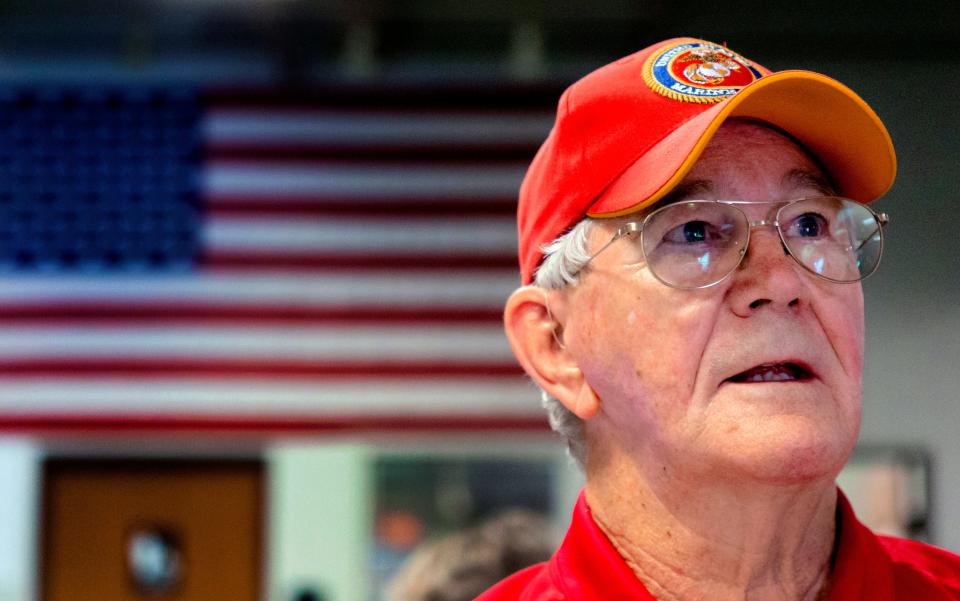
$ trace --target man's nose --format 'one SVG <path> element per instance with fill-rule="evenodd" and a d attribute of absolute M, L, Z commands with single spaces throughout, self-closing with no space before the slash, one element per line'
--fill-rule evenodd
<path fill-rule="evenodd" d="M 804 287 L 804 283 L 795 260 L 790 256 L 776 230 L 766 222 L 751 223 L 751 235 L 747 250 L 743 260 L 733 275 L 733 280 L 730 292 L 734 310 L 738 315 L 745 317 L 764 307 L 779 309 L 795 308 L 799 306 Z"/>

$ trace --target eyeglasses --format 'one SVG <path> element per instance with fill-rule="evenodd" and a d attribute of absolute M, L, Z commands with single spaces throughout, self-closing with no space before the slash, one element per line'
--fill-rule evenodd
<path fill-rule="evenodd" d="M 720 201 L 692 200 L 666 205 L 650 213 L 641 221 L 629 222 L 620 227 L 611 240 L 590 257 L 581 269 L 620 238 L 627 238 L 635 242 L 625 264 L 645 262 L 653 275 L 665 285 L 683 289 L 697 289 L 712 286 L 724 280 L 740 265 L 748 248 L 751 230 L 756 227 L 771 226 L 776 228 L 785 251 L 805 270 L 825 280 L 840 283 L 857 282 L 873 273 L 879 264 L 883 248 L 882 226 L 888 223 L 889 217 L 853 200 L 837 197 L 816 197 L 784 202 Z M 750 221 L 740 205 L 781 205 L 773 220 Z"/>

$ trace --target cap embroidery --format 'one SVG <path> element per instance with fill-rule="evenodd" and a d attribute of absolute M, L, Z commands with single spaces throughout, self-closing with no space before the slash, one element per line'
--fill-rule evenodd
<path fill-rule="evenodd" d="M 657 93 L 675 100 L 699 103 L 715 103 L 735 94 L 742 88 L 763 76 L 759 70 L 743 57 L 722 46 L 701 40 L 685 40 L 666 45 L 647 58 L 643 68 L 643 77 L 646 84 Z"/>

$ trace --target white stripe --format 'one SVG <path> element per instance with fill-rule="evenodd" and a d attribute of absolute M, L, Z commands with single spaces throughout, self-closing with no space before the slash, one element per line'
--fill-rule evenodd
<path fill-rule="evenodd" d="M 203 188 L 210 196 L 227 195 L 234 197 L 278 197 L 309 194 L 345 198 L 361 202 L 373 199 L 418 196 L 448 198 L 481 197 L 508 198 L 516 195 L 526 168 L 525 164 L 498 166 L 494 165 L 474 166 L 446 165 L 342 165 L 320 164 L 314 165 L 247 163 L 213 161 L 203 173 Z"/>
<path fill-rule="evenodd" d="M 513 269 L 472 274 L 446 271 L 424 273 L 391 271 L 352 273 L 315 271 L 293 272 L 284 274 L 249 272 L 241 274 L 188 274 L 160 275 L 153 277 L 115 275 L 81 276 L 5 276 L 0 279 L 0 318 L 5 304 L 36 306 L 61 302 L 94 303 L 98 302 L 203 304 L 210 303 L 241 307 L 267 304 L 282 308 L 305 308 L 326 306 L 389 307 L 435 306 L 457 308 L 500 308 L 520 279 Z"/>
<path fill-rule="evenodd" d="M 471 325 L 402 327 L 374 326 L 287 327 L 139 326 L 135 328 L 92 326 L 61 328 L 8 327 L 0 329 L 0 359 L 28 358 L 131 359 L 186 359 L 335 361 L 416 361 L 445 362 L 495 361 L 512 362 L 513 356 L 499 323 L 488 326 Z"/>
<path fill-rule="evenodd" d="M 308 251 L 335 254 L 347 253 L 374 256 L 380 255 L 431 254 L 441 257 L 449 253 L 490 254 L 514 254 L 517 247 L 515 219 L 511 217 L 496 218 L 492 217 L 467 220 L 425 218 L 397 220 L 369 218 L 364 219 L 309 220 L 285 218 L 257 219 L 223 217 L 209 220 L 203 231 L 203 246 L 212 250 L 294 252 Z"/>
<path fill-rule="evenodd" d="M 446 414 L 488 416 L 492 414 L 537 415 L 541 413 L 538 394 L 531 383 L 518 376 L 501 378 L 418 379 L 385 379 L 354 382 L 251 381 L 217 380 L 138 381 L 134 379 L 58 379 L 54 381 L 0 381 L 0 409 L 6 416 L 57 413 L 66 415 L 105 412 L 133 415 L 140 413 L 156 414 L 207 413 L 212 416 L 248 413 L 259 416 L 357 414 L 425 415 Z"/>
<path fill-rule="evenodd" d="M 462 113 L 450 114 L 419 114 L 411 112 L 383 113 L 314 110 L 308 111 L 283 111 L 271 112 L 267 109 L 238 110 L 221 108 L 210 113 L 203 123 L 205 138 L 227 143 L 246 142 L 259 144 L 324 143 L 348 144 L 352 146 L 396 144 L 415 146 L 457 143 L 462 144 L 503 143 L 539 144 L 546 136 L 553 122 L 553 115 L 550 111 L 526 112 L 504 112 L 479 114 Z"/>

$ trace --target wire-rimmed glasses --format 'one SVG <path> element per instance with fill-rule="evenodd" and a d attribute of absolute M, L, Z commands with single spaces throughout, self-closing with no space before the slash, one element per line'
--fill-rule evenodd
<path fill-rule="evenodd" d="M 872 274 L 879 264 L 883 248 L 883 226 L 890 220 L 885 213 L 877 213 L 867 206 L 849 199 L 829 196 L 785 201 L 768 201 L 686 200 L 664 206 L 648 214 L 641 220 L 624 223 L 610 241 L 590 257 L 583 267 L 620 238 L 636 241 L 632 247 L 637 254 L 627 257 L 627 264 L 644 262 L 655 277 L 668 286 L 684 289 L 706 288 L 722 281 L 738 267 L 746 254 L 753 227 L 775 226 L 785 250 L 805 270 L 825 280 L 840 283 L 855 283 Z M 773 220 L 751 221 L 740 205 L 781 205 Z"/>

